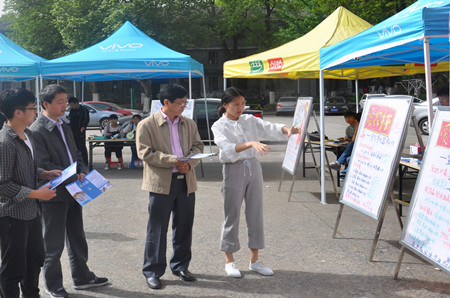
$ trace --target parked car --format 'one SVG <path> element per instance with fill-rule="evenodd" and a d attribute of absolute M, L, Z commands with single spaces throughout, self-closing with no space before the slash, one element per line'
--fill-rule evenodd
<path fill-rule="evenodd" d="M 422 134 L 427 135 L 429 134 L 428 119 L 428 103 L 426 100 L 419 103 L 413 103 L 413 112 L 412 116 L 416 118 L 419 128 Z M 437 111 L 436 110 L 436 107 L 439 106 L 439 100 L 437 97 L 432 99 L 433 107 L 433 112 Z M 414 124 L 412 120 L 411 119 L 410 125 L 414 127 Z"/>
<path fill-rule="evenodd" d="M 206 119 L 204 98 L 200 98 L 194 100 L 194 119 L 197 124 L 199 133 L 202 140 L 208 140 L 208 136 L 207 123 Z M 206 98 L 207 106 L 209 126 L 210 127 L 220 118 L 218 115 L 218 110 L 221 105 L 221 98 Z M 257 117 L 263 118 L 263 111 L 259 110 L 250 110 L 246 105 L 246 109 L 244 110 L 244 114 L 251 114 Z M 125 116 L 120 119 L 120 123 L 127 123 L 131 120 L 132 116 Z M 213 139 L 213 135 L 211 129 L 210 130 L 211 141 Z M 149 114 L 141 115 L 144 120 Z"/>
<path fill-rule="evenodd" d="M 349 110 L 349 108 L 347 100 L 343 97 L 329 97 L 325 99 L 324 110 L 325 114 L 343 114 Z"/>
<path fill-rule="evenodd" d="M 142 110 L 130 109 L 123 108 L 118 105 L 114 103 L 101 101 L 85 101 L 84 103 L 90 104 L 91 106 L 95 107 L 100 110 L 115 112 L 119 113 L 126 116 L 127 115 L 141 114 L 143 112 Z"/>
<path fill-rule="evenodd" d="M 197 123 L 198 128 L 200 136 L 202 140 L 208 140 L 208 134 L 206 118 L 205 107 L 204 99 L 200 98 L 195 100 L 194 113 L 194 117 Z M 220 118 L 217 111 L 221 105 L 221 98 L 207 98 L 207 107 L 209 126 L 210 127 Z M 243 114 L 251 114 L 257 117 L 263 118 L 263 111 L 259 110 L 255 110 L 245 109 Z M 213 139 L 213 135 L 211 129 L 210 131 L 211 139 Z"/>
<path fill-rule="evenodd" d="M 276 108 L 276 114 L 277 116 L 283 113 L 285 113 L 294 114 L 297 102 L 297 97 L 296 97 L 290 96 L 292 97 L 280 97 L 277 103 Z"/>
<path fill-rule="evenodd" d="M 119 113 L 110 111 L 104 111 L 100 110 L 97 108 L 86 103 L 81 103 L 81 105 L 85 106 L 89 111 L 90 120 L 88 126 L 89 127 L 99 127 L 102 129 L 109 123 L 109 119 L 110 115 L 114 114 L 118 116 L 120 121 L 121 117 L 123 117 L 123 115 Z M 69 114 L 70 108 L 69 104 L 64 115 L 68 116 Z M 65 116 L 61 116 L 63 117 L 60 117 L 64 122 L 69 123 L 69 121 Z"/>

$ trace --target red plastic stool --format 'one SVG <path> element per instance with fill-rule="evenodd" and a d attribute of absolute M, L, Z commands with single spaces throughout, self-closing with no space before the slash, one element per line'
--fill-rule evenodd
<path fill-rule="evenodd" d="M 120 160 L 119 160 L 115 162 L 111 161 L 111 158 L 109 158 L 109 167 L 111 168 L 113 166 L 118 166 L 120 161 L 121 165 L 121 168 L 124 168 L 123 157 L 121 157 Z"/>

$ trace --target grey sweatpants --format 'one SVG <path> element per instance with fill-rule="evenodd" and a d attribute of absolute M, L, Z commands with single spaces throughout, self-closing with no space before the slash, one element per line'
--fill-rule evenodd
<path fill-rule="evenodd" d="M 224 203 L 223 214 L 223 222 L 221 244 L 221 251 L 232 253 L 236 252 L 240 249 L 239 236 L 239 224 L 242 201 L 245 200 L 245 213 L 248 230 L 248 247 L 252 249 L 261 249 L 265 247 L 264 240 L 263 211 L 263 179 L 261 166 L 259 162 L 255 157 L 251 159 L 238 161 L 234 163 L 228 163 L 223 165 L 223 180 L 222 191 Z"/>

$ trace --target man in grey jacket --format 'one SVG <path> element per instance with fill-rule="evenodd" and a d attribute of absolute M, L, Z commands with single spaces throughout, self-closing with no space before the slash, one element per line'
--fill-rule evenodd
<path fill-rule="evenodd" d="M 57 189 L 57 197 L 47 202 L 42 201 L 43 232 L 45 253 L 45 258 L 43 270 L 47 292 L 53 297 L 69 297 L 63 286 L 63 282 L 60 258 L 63 250 L 65 240 L 67 240 L 67 250 L 69 255 L 72 277 L 75 289 L 79 290 L 104 285 L 108 282 L 107 278 L 98 277 L 87 267 L 88 253 L 88 248 L 83 227 L 82 208 L 70 194 L 64 186 L 60 185 Z M 73 182 L 78 179 L 82 181 L 87 171 L 81 154 L 76 145 L 71 129 L 59 118 L 65 115 L 68 100 L 65 88 L 61 86 L 52 84 L 45 87 L 40 93 L 40 97 L 44 110 L 35 122 L 31 125 L 30 129 L 33 133 L 33 144 L 35 148 L 38 166 L 46 170 L 53 169 L 64 169 L 73 163 L 77 161 L 77 175 L 67 180 L 65 184 Z"/>

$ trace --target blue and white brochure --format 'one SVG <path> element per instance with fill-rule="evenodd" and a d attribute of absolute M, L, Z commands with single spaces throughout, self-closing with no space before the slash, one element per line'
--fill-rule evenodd
<path fill-rule="evenodd" d="M 97 197 L 111 187 L 111 185 L 109 181 L 94 169 L 90 172 L 84 177 L 83 181 L 78 180 L 65 186 L 68 191 L 81 206 L 85 205 Z"/>
<path fill-rule="evenodd" d="M 41 188 L 46 186 L 51 185 L 50 189 L 54 189 L 66 180 L 76 174 L 77 168 L 77 162 L 75 162 L 61 172 L 61 175 L 53 179 L 41 187 Z"/>

